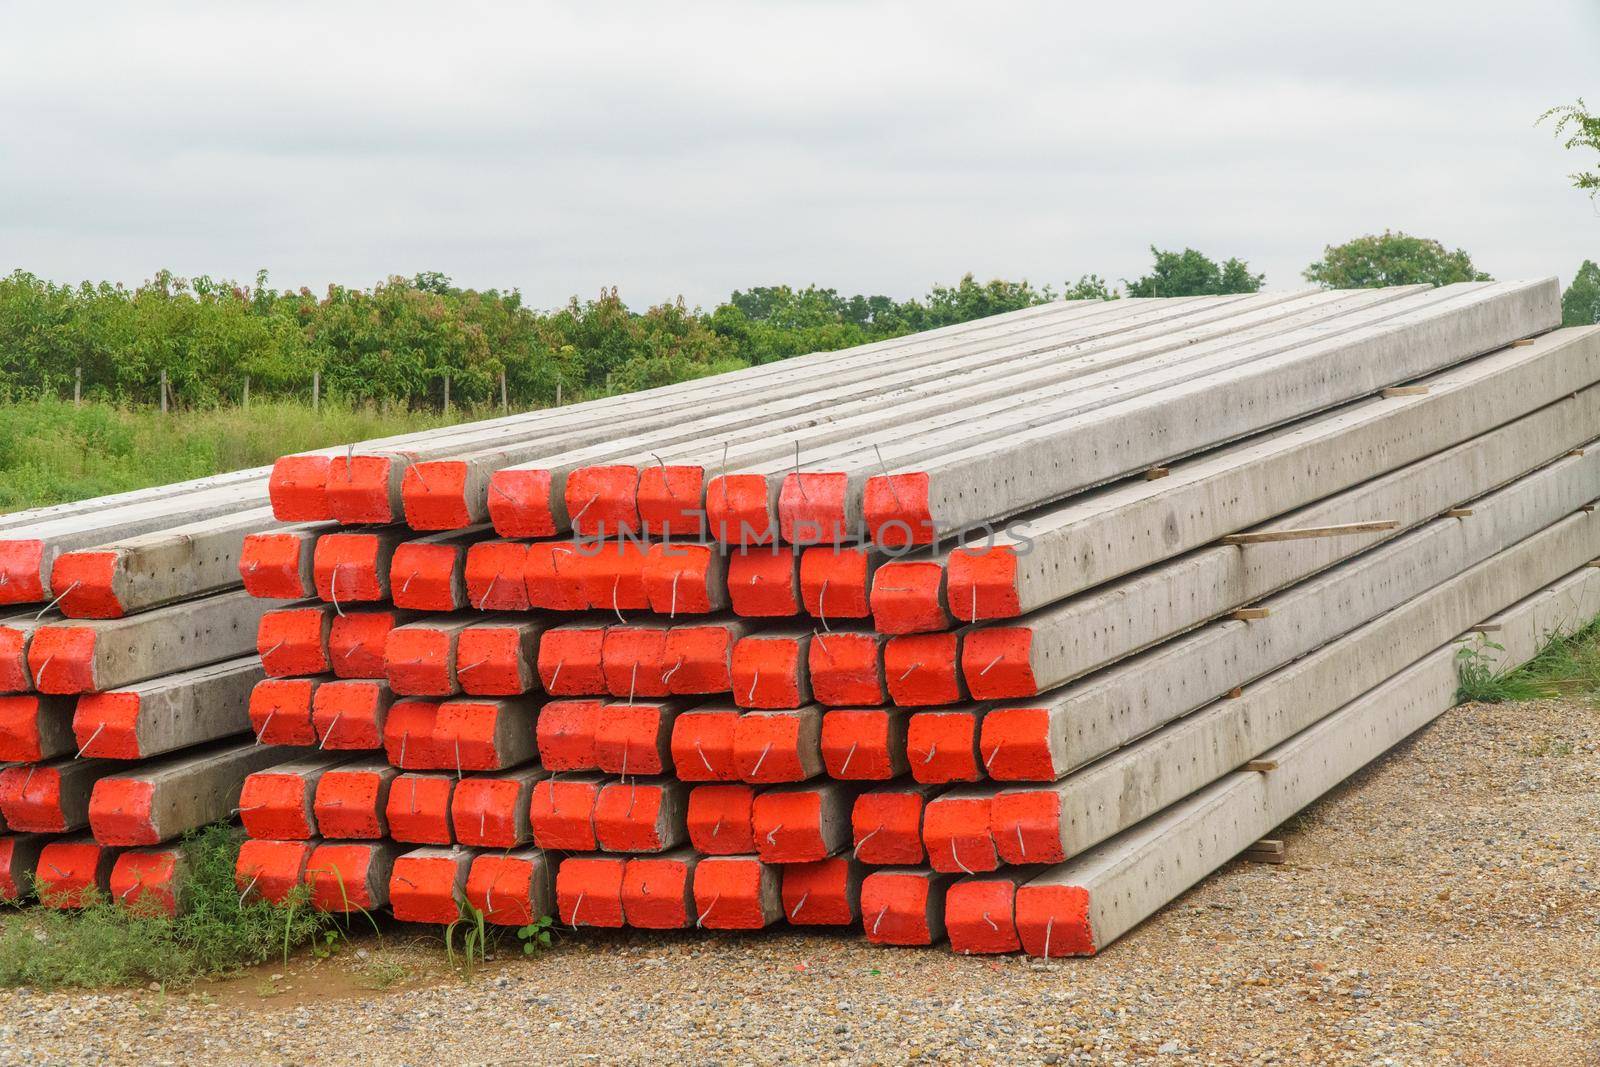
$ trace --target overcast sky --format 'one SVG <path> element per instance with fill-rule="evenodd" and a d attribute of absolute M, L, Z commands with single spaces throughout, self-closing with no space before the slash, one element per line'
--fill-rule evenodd
<path fill-rule="evenodd" d="M 1325 244 L 1392 226 L 1466 248 L 1496 277 L 1570 276 L 1584 257 L 1600 259 L 1600 215 L 1564 176 L 1594 161 L 1565 151 L 1534 120 L 1544 108 L 1583 96 L 1600 106 L 1600 0 L 1343 0 L 1335 4 L 1149 0 L 1143 3 L 676 3 L 470 4 L 0 4 L 0 263 L 59 280 L 142 280 L 158 269 L 246 278 L 264 266 L 277 286 L 369 285 L 387 275 L 439 269 L 464 285 L 518 288 L 538 307 L 614 283 L 635 307 L 680 295 L 708 307 L 736 288 L 785 282 L 910 297 L 964 272 L 1056 283 L 1092 271 L 1116 280 L 1140 275 L 1151 243 L 1244 257 L 1276 287 L 1291 287 Z"/>

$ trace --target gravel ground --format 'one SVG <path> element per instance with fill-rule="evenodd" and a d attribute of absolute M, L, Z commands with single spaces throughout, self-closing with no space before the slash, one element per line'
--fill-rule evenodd
<path fill-rule="evenodd" d="M 678 1059 L 699 1063 L 956 1061 L 1076 1063 L 1600 1063 L 1600 715 L 1590 706 L 1555 702 L 1460 707 L 1281 829 L 1289 849 L 1285 865 L 1231 864 L 1096 958 L 1046 963 L 1018 958 L 958 958 L 943 950 L 877 949 L 849 936 L 654 937 L 640 934 L 584 935 L 530 960 L 504 953 L 466 982 L 445 967 L 436 943 L 403 935 L 355 943 L 329 961 L 303 960 L 185 994 L 145 990 L 104 994 L 0 991 L 0 1063 L 211 1063 L 639 1062 Z"/>

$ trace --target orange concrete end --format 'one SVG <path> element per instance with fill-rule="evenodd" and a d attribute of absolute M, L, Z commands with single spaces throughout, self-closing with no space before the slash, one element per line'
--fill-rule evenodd
<path fill-rule="evenodd" d="M 47 625 L 35 630 L 28 649 L 29 667 L 37 690 L 44 693 L 59 694 L 91 693 L 97 689 L 94 667 L 96 632 L 91 629 L 67 625 Z"/>
<path fill-rule="evenodd" d="M 511 778 L 463 778 L 455 788 L 451 805 L 451 819 L 456 840 L 465 847 L 512 848 L 525 844 L 528 837 L 524 811 L 520 810 L 524 783 Z"/>
<path fill-rule="evenodd" d="M 585 466 L 571 473 L 566 481 L 564 502 L 574 530 L 585 536 L 614 537 L 620 533 L 637 532 L 640 520 L 636 504 L 639 470 L 632 465 Z"/>
<path fill-rule="evenodd" d="M 386 884 L 382 887 L 385 895 L 381 896 L 372 887 L 373 866 L 378 857 L 377 850 L 382 846 L 375 843 L 323 843 L 315 848 L 306 864 L 305 879 L 310 889 L 311 905 L 322 911 L 342 913 L 373 909 L 385 904 Z"/>
<path fill-rule="evenodd" d="M 1015 924 L 1022 947 L 1031 956 L 1046 958 L 1094 955 L 1098 949 L 1089 916 L 1090 894 L 1084 887 L 1053 885 L 1023 885 L 1017 889 L 1015 900 Z"/>
<path fill-rule="evenodd" d="M 668 695 L 668 687 L 662 676 L 666 668 L 663 662 L 668 632 L 663 628 L 649 626 L 617 625 L 607 631 L 602 642 L 602 668 L 608 693 L 621 697 L 655 697 Z"/>
<path fill-rule="evenodd" d="M 467 547 L 464 576 L 469 603 L 475 608 L 486 611 L 526 611 L 531 607 L 527 586 L 526 568 L 529 552 L 529 545 L 511 541 L 491 541 L 472 544 Z"/>
<path fill-rule="evenodd" d="M 96 841 L 105 845 L 122 846 L 159 844 L 163 836 L 154 823 L 153 813 L 154 785 L 150 782 L 132 778 L 105 777 L 94 784 L 89 803 L 89 821 Z"/>
<path fill-rule="evenodd" d="M 235 867 L 235 885 L 242 897 L 252 895 L 274 903 L 282 903 L 295 888 L 305 882 L 305 870 L 317 844 L 303 841 L 278 841 L 250 839 L 241 843 Z"/>
<path fill-rule="evenodd" d="M 564 557 L 559 565 L 576 569 L 586 603 L 591 608 L 612 612 L 649 611 L 650 604 L 644 581 L 644 564 L 648 554 L 645 546 L 631 542 L 606 542 L 602 544 L 590 543 L 579 548 L 570 559 Z"/>
<path fill-rule="evenodd" d="M 478 625 L 461 631 L 457 643 L 457 682 L 465 693 L 480 696 L 513 696 L 525 694 L 532 686 L 534 667 L 525 656 L 522 629 L 515 625 L 494 626 Z"/>
<path fill-rule="evenodd" d="M 922 863 L 926 857 L 922 842 L 922 823 L 925 801 L 920 793 L 908 792 L 865 793 L 857 797 L 852 809 L 852 830 L 854 854 L 862 862 L 875 865 L 909 865 Z"/>
<path fill-rule="evenodd" d="M 705 476 L 704 468 L 697 465 L 652 465 L 640 471 L 636 500 L 639 518 L 650 537 L 684 536 L 693 537 L 702 535 L 704 525 L 702 508 Z"/>
<path fill-rule="evenodd" d="M 126 613 L 114 587 L 121 555 L 114 551 L 77 551 L 58 556 L 52 566 L 51 587 L 58 595 L 57 607 L 67 618 L 102 619 L 120 618 Z"/>
<path fill-rule="evenodd" d="M 539 869 L 543 862 L 526 857 L 486 854 L 475 857 L 469 870 L 465 891 L 468 901 L 483 914 L 486 921 L 500 926 L 519 926 L 529 924 L 542 917 L 542 908 L 538 902 L 535 886 L 545 877 Z"/>
<path fill-rule="evenodd" d="M 863 493 L 863 514 L 870 538 L 874 543 L 887 547 L 901 547 L 930 544 L 937 540 L 935 526 L 930 511 L 928 475 L 920 471 L 869 478 Z"/>
<path fill-rule="evenodd" d="M 394 605 L 400 608 L 444 612 L 459 610 L 466 606 L 456 579 L 459 566 L 463 563 L 465 554 L 461 546 L 412 542 L 396 546 L 389 568 L 389 584 Z"/>
<path fill-rule="evenodd" d="M 317 836 L 317 829 L 312 819 L 312 787 L 300 774 L 269 771 L 254 772 L 245 778 L 239 800 L 239 815 L 246 831 L 252 838 L 288 840 L 305 840 Z"/>
<path fill-rule="evenodd" d="M 774 904 L 777 871 L 751 856 L 724 856 L 703 858 L 695 869 L 693 886 L 698 925 L 712 929 L 760 929 L 779 919 Z"/>
<path fill-rule="evenodd" d="M 391 785 L 385 811 L 391 838 L 402 843 L 447 845 L 454 842 L 450 820 L 450 804 L 456 780 L 452 775 L 406 773 L 396 778 Z"/>
<path fill-rule="evenodd" d="M 548 701 L 540 710 L 535 726 L 536 738 L 541 763 L 551 771 L 594 769 L 597 765 L 595 751 L 595 734 L 598 729 L 603 702 L 594 699 Z"/>
<path fill-rule="evenodd" d="M 12 626 L 0 625 L 0 692 L 12 693 L 29 691 L 33 688 L 31 672 L 28 667 L 26 652 L 31 639 L 31 632 Z"/>
<path fill-rule="evenodd" d="M 919 782 L 937 783 L 977 781 L 985 776 L 978 748 L 980 718 L 974 711 L 951 711 L 919 712 L 912 716 L 907 730 L 906 749 L 912 775 Z"/>
<path fill-rule="evenodd" d="M 751 786 L 740 784 L 709 784 L 695 786 L 690 790 L 687 806 L 687 827 L 691 843 L 696 850 L 707 855 L 737 855 L 754 853 L 755 849 L 752 810 L 757 791 Z"/>
<path fill-rule="evenodd" d="M 317 540 L 313 556 L 313 579 L 318 596 L 324 601 L 342 604 L 382 601 L 387 595 L 387 568 L 389 552 L 376 535 L 367 533 L 338 532 L 324 535 Z"/>
<path fill-rule="evenodd" d="M 571 541 L 543 541 L 530 544 L 523 564 L 524 594 L 530 608 L 557 611 L 582 611 L 589 607 L 582 580 L 584 562 L 577 547 Z"/>
<path fill-rule="evenodd" d="M 662 656 L 663 674 L 669 693 L 676 695 L 698 695 L 730 692 L 732 686 L 731 663 L 734 638 L 727 625 L 710 623 L 705 625 L 678 625 L 669 630 Z"/>
<path fill-rule="evenodd" d="M 1063 862 L 1067 857 L 1061 843 L 1061 828 L 1064 815 L 1061 794 L 1049 789 L 1029 790 L 1018 789 L 997 795 L 992 803 L 990 822 L 994 841 L 1003 862 L 1014 865 Z"/>
<path fill-rule="evenodd" d="M 457 529 L 472 525 L 475 520 L 466 496 L 467 464 L 459 460 L 416 461 L 403 475 L 401 483 L 402 506 L 406 523 L 414 529 L 434 531 Z"/>
<path fill-rule="evenodd" d="M 274 464 L 268 481 L 269 498 L 275 518 L 283 522 L 299 522 L 331 519 L 332 515 L 327 497 L 326 486 L 329 464 L 328 457 L 315 455 L 292 455 L 279 458 Z"/>
<path fill-rule="evenodd" d="M 178 912 L 181 872 L 180 854 L 173 849 L 126 851 L 116 858 L 110 874 L 109 887 L 110 898 L 121 906 L 143 913 L 175 916 Z"/>
<path fill-rule="evenodd" d="M 28 695 L 0 697 L 0 762 L 33 762 L 46 758 L 41 747 L 40 721 L 41 705 L 39 697 Z"/>
<path fill-rule="evenodd" d="M 1021 614 L 1020 595 L 1017 586 L 1017 558 L 1014 547 L 1007 545 L 998 545 L 987 548 L 957 549 L 951 553 L 947 570 L 948 597 L 952 612 L 965 623 L 984 619 L 1011 618 Z"/>
<path fill-rule="evenodd" d="M 71 909 L 85 906 L 101 897 L 109 888 L 106 867 L 114 851 L 96 842 L 79 840 L 53 841 L 41 850 L 35 874 L 35 887 L 40 904 L 57 909 Z"/>
<path fill-rule="evenodd" d="M 864 873 L 859 865 L 844 857 L 834 857 L 810 863 L 789 864 L 783 868 L 781 888 L 784 918 L 792 925 L 807 926 L 847 926 L 859 919 L 860 891 Z"/>
<path fill-rule="evenodd" d="M 606 773 L 622 775 L 658 774 L 670 771 L 670 767 L 663 765 L 661 746 L 670 734 L 669 712 L 660 703 L 637 703 L 630 704 L 608 704 L 602 710 L 596 727 L 594 748 L 596 765 Z"/>
<path fill-rule="evenodd" d="M 752 474 L 731 474 L 714 477 L 707 487 L 705 498 L 707 516 L 712 534 L 719 542 L 732 545 L 764 545 L 774 543 L 777 533 L 777 523 L 773 515 L 765 476 Z"/>
<path fill-rule="evenodd" d="M 936 632 L 950 628 L 952 620 L 944 605 L 945 585 L 945 568 L 939 563 L 926 560 L 893 560 L 880 567 L 873 579 L 871 601 L 874 627 L 882 633 L 901 634 Z"/>
<path fill-rule="evenodd" d="M 335 767 L 325 771 L 318 783 L 312 809 L 320 832 L 325 838 L 371 840 L 385 838 L 388 833 L 386 810 L 392 779 L 384 773 L 369 769 L 343 769 Z"/>
<path fill-rule="evenodd" d="M 731 662 L 732 694 L 734 701 L 742 707 L 765 709 L 788 709 L 800 707 L 810 697 L 806 658 L 806 638 L 791 636 L 764 636 L 757 634 L 741 638 L 735 645 Z"/>
<path fill-rule="evenodd" d="M 324 683 L 318 686 L 312 699 L 311 731 L 320 747 L 328 750 L 355 751 L 383 748 L 391 696 L 380 681 L 352 679 Z M 413 706 L 432 707 L 424 702 L 412 701 Z"/>
<path fill-rule="evenodd" d="M 456 635 L 429 625 L 413 624 L 396 628 L 389 633 L 384 646 L 385 677 L 396 694 L 423 696 L 448 696 L 458 691 L 452 669 L 452 650 Z"/>
<path fill-rule="evenodd" d="M 315 595 L 315 583 L 307 581 L 310 559 L 315 541 L 314 537 L 303 532 L 269 532 L 246 535 L 240 556 L 239 573 L 246 590 L 252 596 L 268 599 L 300 599 Z"/>
<path fill-rule="evenodd" d="M 901 706 L 934 706 L 959 702 L 965 697 L 959 662 L 961 639 L 956 633 L 942 633 L 901 635 L 890 638 L 885 644 L 883 660 L 886 685 L 895 704 Z"/>
<path fill-rule="evenodd" d="M 979 699 L 1023 698 L 1037 695 L 1038 690 L 1031 664 L 1032 631 L 1025 627 L 993 627 L 968 633 L 962 652 L 962 674 L 973 697 Z"/>
<path fill-rule="evenodd" d="M 37 603 L 51 599 L 44 588 L 44 542 L 36 539 L 21 539 L 5 538 L 0 540 L 0 579 L 0 605 Z"/>
<path fill-rule="evenodd" d="M 331 517 L 344 524 L 385 524 L 398 521 L 402 516 L 396 514 L 390 492 L 393 476 L 393 462 L 389 457 L 357 454 L 353 456 L 336 456 L 330 459 L 326 484 L 326 496 Z"/>
<path fill-rule="evenodd" d="M 880 870 L 868 874 L 864 879 L 861 892 L 861 911 L 864 929 L 868 940 L 876 944 L 913 945 L 930 945 L 943 936 L 943 929 L 930 905 L 934 884 L 926 872 Z"/>
<path fill-rule="evenodd" d="M 832 709 L 824 714 L 821 731 L 821 746 L 824 763 L 830 777 L 843 780 L 888 780 L 905 769 L 905 732 L 904 717 L 880 708 Z"/>
<path fill-rule="evenodd" d="M 315 744 L 318 738 L 312 722 L 312 701 L 319 682 L 310 678 L 269 678 L 257 683 L 250 695 L 248 709 L 252 731 L 262 744 L 297 745 Z M 87 721 L 85 705 L 91 698 L 81 697 L 75 723 L 77 731 L 79 718 L 85 718 L 84 727 L 92 732 L 105 716 L 94 714 L 95 726 Z M 136 694 L 120 694 L 133 697 L 137 703 Z M 87 741 L 86 735 L 79 745 Z"/>
<path fill-rule="evenodd" d="M 849 528 L 847 506 L 848 476 L 835 472 L 802 472 L 785 475 L 780 490 L 778 508 L 779 529 L 782 539 L 787 543 L 799 546 L 829 544 L 852 540 L 856 532 Z"/>
<path fill-rule="evenodd" d="M 395 858 L 388 889 L 391 909 L 396 919 L 406 922 L 447 924 L 459 917 L 460 911 L 456 897 L 457 888 L 464 888 L 464 857 L 408 854 Z"/>
<path fill-rule="evenodd" d="M 734 741 L 734 761 L 742 780 L 754 783 L 778 783 L 800 781 L 808 776 L 802 753 L 803 737 L 800 718 L 797 714 L 742 715 L 736 725 Z"/>
<path fill-rule="evenodd" d="M 603 642 L 608 627 L 604 624 L 552 628 L 541 636 L 537 657 L 537 665 L 542 687 L 552 696 L 604 695 L 607 691 L 602 659 Z"/>
<path fill-rule="evenodd" d="M 959 796 L 953 793 L 934 798 L 926 805 L 923 821 L 923 838 L 929 864 L 934 870 L 947 873 L 968 873 L 991 871 L 1000 867 L 1000 860 L 990 826 L 991 800 L 986 797 Z"/>
<path fill-rule="evenodd" d="M 329 671 L 328 636 L 330 626 L 327 613 L 317 608 L 288 608 L 271 611 L 263 615 L 258 625 L 257 650 L 267 675 L 275 677 L 312 675 Z"/>
<path fill-rule="evenodd" d="M 351 611 L 331 621 L 328 639 L 328 658 L 334 673 L 340 678 L 380 679 L 384 677 L 383 653 L 388 634 L 398 623 L 393 611 L 376 610 L 372 611 Z"/>
<path fill-rule="evenodd" d="M 1013 881 L 1001 878 L 990 880 L 977 879 L 957 882 L 946 893 L 945 912 L 946 929 L 953 951 L 965 954 L 1002 954 L 1021 950 L 1022 944 L 1017 932 L 1014 909 L 1017 887 Z"/>
<path fill-rule="evenodd" d="M 787 617 L 799 614 L 801 609 L 798 576 L 798 551 L 787 546 L 775 548 L 753 547 L 735 550 L 730 554 L 727 569 L 727 581 L 730 603 L 736 615 L 755 618 Z"/>
<path fill-rule="evenodd" d="M 715 559 L 715 549 L 705 545 L 657 543 L 650 546 L 643 569 L 643 578 L 651 610 L 672 618 L 679 614 L 703 614 L 714 610 L 711 598 L 711 569 Z"/>
<path fill-rule="evenodd" d="M 644 929 L 678 929 L 691 926 L 697 916 L 693 913 L 692 878 L 698 860 L 679 857 L 637 857 L 626 863 L 621 893 L 622 904 L 627 926 Z"/>
<path fill-rule="evenodd" d="M 573 926 L 587 926 L 619 928 L 624 925 L 622 890 L 626 861 L 621 857 L 575 856 L 562 861 L 556 875 L 555 888 L 558 915 L 561 921 Z"/>
<path fill-rule="evenodd" d="M 657 825 L 665 799 L 662 785 L 635 782 L 612 782 L 601 788 L 594 810 L 594 822 L 597 841 L 601 849 L 608 852 L 655 852 L 671 845 L 671 841 L 663 841 Z"/>
<path fill-rule="evenodd" d="M 444 766 L 444 756 L 439 747 L 435 735 L 440 704 L 435 702 L 419 700 L 400 700 L 391 706 L 383 724 L 383 748 L 390 765 L 407 769 L 434 769 Z"/>
<path fill-rule="evenodd" d="M 802 550 L 799 569 L 799 578 L 803 605 L 810 615 L 827 619 L 860 619 L 870 616 L 869 589 L 873 573 L 872 555 L 867 548 L 855 546 L 816 545 Z"/>
<path fill-rule="evenodd" d="M 1059 776 L 1050 744 L 1050 715 L 1047 709 L 1036 707 L 993 708 L 985 717 L 982 725 L 979 749 L 991 778 L 1006 781 L 1053 781 Z"/>
<path fill-rule="evenodd" d="M 67 829 L 62 805 L 60 773 L 56 768 L 45 765 L 20 764 L 0 770 L 0 812 L 11 831 L 64 833 Z"/>
<path fill-rule="evenodd" d="M 726 782 L 739 780 L 740 776 L 734 753 L 736 728 L 741 714 L 731 709 L 688 710 L 677 716 L 673 724 L 670 748 L 676 775 L 683 781 L 698 782 Z"/>
<path fill-rule="evenodd" d="M 525 470 L 507 469 L 491 474 L 488 496 L 488 507 L 491 520 L 497 533 L 506 538 L 549 537 L 561 532 L 551 509 L 551 476 L 547 470 Z"/>
<path fill-rule="evenodd" d="M 820 795 L 815 790 L 769 791 L 756 796 L 752 810 L 752 820 L 757 853 L 764 862 L 775 863 L 811 862 L 825 858 L 831 850 L 824 839 L 822 825 L 823 807 Z"/>
<path fill-rule="evenodd" d="M 511 762 L 520 762 L 521 757 L 504 755 L 497 746 L 501 717 L 516 714 L 494 701 L 478 701 L 458 699 L 441 705 L 435 722 L 434 741 L 439 751 L 448 758 L 447 768 L 458 771 L 491 771 L 503 769 Z"/>
<path fill-rule="evenodd" d="M 594 811 L 601 787 L 597 781 L 565 781 L 546 779 L 535 784 L 530 803 L 530 818 L 535 842 L 540 848 L 564 851 L 591 851 L 598 848 L 594 823 Z"/>
<path fill-rule="evenodd" d="M 884 683 L 881 657 L 883 643 L 879 635 L 847 632 L 814 635 L 808 650 L 808 664 L 814 698 L 820 703 L 833 707 L 846 706 L 876 706 L 888 700 Z"/>

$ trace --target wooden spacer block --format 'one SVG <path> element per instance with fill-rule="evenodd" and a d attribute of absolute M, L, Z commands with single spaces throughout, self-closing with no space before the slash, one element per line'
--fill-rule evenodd
<path fill-rule="evenodd" d="M 1261 839 L 1241 854 L 1241 858 L 1253 862 L 1280 864 L 1285 862 L 1285 846 L 1281 840 L 1271 839 Z"/>
<path fill-rule="evenodd" d="M 1468 508 L 1454 508 L 1448 510 L 1445 514 L 1446 517 L 1462 518 L 1470 516 L 1474 514 L 1474 509 Z"/>
<path fill-rule="evenodd" d="M 1423 385 L 1408 385 L 1383 388 L 1380 395 L 1384 398 L 1389 398 L 1428 395 L 1430 387 Z"/>
<path fill-rule="evenodd" d="M 1511 342 L 1510 347 L 1514 348 L 1531 346 L 1535 343 L 1535 339 L 1531 338 L 1525 338 Z"/>
<path fill-rule="evenodd" d="M 1399 525 L 1398 520 L 1378 520 L 1314 527 L 1261 531 L 1227 535 L 1220 539 L 1222 544 L 1239 545 L 1342 536 L 1364 533 L 1381 532 L 1396 529 Z"/>
<path fill-rule="evenodd" d="M 1585 454 L 1585 450 L 1581 448 L 1575 448 L 1566 453 L 1566 457 L 1583 457 Z"/>
<path fill-rule="evenodd" d="M 1242 687 L 1235 687 L 1229 691 L 1227 695 L 1229 699 L 1238 699 L 1242 697 L 1243 693 Z"/>
<path fill-rule="evenodd" d="M 1491 623 L 1485 623 L 1470 627 L 1465 631 L 1468 633 L 1491 633 L 1500 631 L 1503 627 L 1499 624 Z"/>
<path fill-rule="evenodd" d="M 1249 761 L 1244 766 L 1244 770 L 1264 773 L 1277 769 L 1279 763 L 1275 760 L 1258 759 Z"/>
<path fill-rule="evenodd" d="M 1166 477 L 1170 474 L 1170 468 L 1157 466 L 1149 469 L 1144 473 L 1145 480 L 1155 480 Z"/>
<path fill-rule="evenodd" d="M 1263 607 L 1250 607 L 1236 610 L 1229 615 L 1231 619 L 1239 621 L 1249 621 L 1267 618 L 1270 614 L 1270 609 Z"/>

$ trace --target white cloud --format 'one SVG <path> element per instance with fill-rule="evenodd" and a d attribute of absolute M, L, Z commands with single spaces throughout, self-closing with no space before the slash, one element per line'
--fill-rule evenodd
<path fill-rule="evenodd" d="M 112 6 L 69 22 L 59 7 L 12 8 L 0 50 L 0 270 L 18 266 L 52 278 L 140 280 L 158 268 L 246 277 L 264 265 L 279 285 L 369 284 L 387 274 L 441 269 L 464 284 L 521 288 L 536 305 L 617 283 L 635 305 L 682 294 L 707 305 L 736 287 L 785 281 L 910 296 L 964 271 L 1056 282 L 1086 271 L 1131 278 L 1147 266 L 1149 243 L 1244 256 L 1276 286 L 1292 285 L 1323 244 L 1392 225 L 1463 246 L 1498 276 L 1568 275 L 1583 257 L 1600 257 L 1600 220 L 1562 177 L 1580 164 L 1532 121 L 1545 106 L 1600 91 L 1593 79 L 1600 25 L 1592 0 L 1530 0 L 1515 10 L 1483 0 L 1357 0 L 1326 7 L 1229 0 L 1203 5 L 1162 0 L 1137 7 L 1049 3 L 337 4 Z"/>

